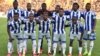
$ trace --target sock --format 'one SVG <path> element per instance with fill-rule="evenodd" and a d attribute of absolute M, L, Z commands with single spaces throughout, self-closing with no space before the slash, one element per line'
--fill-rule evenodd
<path fill-rule="evenodd" d="M 38 53 L 40 53 L 40 51 L 41 43 L 42 39 L 39 39 L 38 42 Z"/>
<path fill-rule="evenodd" d="M 36 54 L 36 40 L 32 40 L 32 45 L 33 53 Z"/>
<path fill-rule="evenodd" d="M 18 53 L 22 53 L 23 47 L 23 40 L 18 40 Z"/>
<path fill-rule="evenodd" d="M 72 54 L 72 47 L 69 47 L 69 54 Z"/>
<path fill-rule="evenodd" d="M 12 53 L 12 51 L 11 51 L 13 48 L 12 42 L 8 42 L 8 48 L 7 46 L 8 50 L 8 53 Z"/>
<path fill-rule="evenodd" d="M 66 48 L 66 43 L 62 43 L 62 52 L 65 56 Z"/>
<path fill-rule="evenodd" d="M 94 41 L 90 41 L 90 46 L 89 53 L 91 53 L 93 49 L 94 45 Z"/>
<path fill-rule="evenodd" d="M 51 40 L 49 39 L 47 39 L 48 45 L 48 53 L 51 53 Z"/>
<path fill-rule="evenodd" d="M 87 41 L 84 41 L 84 46 L 86 52 L 87 50 Z"/>
<path fill-rule="evenodd" d="M 27 39 L 23 40 L 23 54 L 26 54 L 27 50 L 27 40 L 25 40 Z"/>
<path fill-rule="evenodd" d="M 79 47 L 79 54 L 82 54 L 82 47 Z"/>
<path fill-rule="evenodd" d="M 58 43 L 53 43 L 53 54 L 56 54 L 57 44 Z"/>

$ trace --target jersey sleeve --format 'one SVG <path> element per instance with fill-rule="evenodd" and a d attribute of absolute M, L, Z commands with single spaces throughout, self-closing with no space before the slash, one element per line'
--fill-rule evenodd
<path fill-rule="evenodd" d="M 96 19 L 96 13 L 94 11 L 92 17 L 93 15 L 93 19 Z"/>

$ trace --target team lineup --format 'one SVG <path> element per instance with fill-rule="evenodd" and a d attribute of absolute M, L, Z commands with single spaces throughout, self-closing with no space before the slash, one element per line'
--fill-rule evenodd
<path fill-rule="evenodd" d="M 63 55 L 60 56 L 75 56 L 72 54 L 73 50 L 73 42 L 75 38 L 77 38 L 78 44 L 78 56 L 85 56 L 83 55 L 91 56 L 92 54 L 93 49 L 94 45 L 94 40 L 96 40 L 95 25 L 96 27 L 96 16 L 95 12 L 91 10 L 91 4 L 89 3 L 86 4 L 85 9 L 84 11 L 81 11 L 80 12 L 78 3 L 73 3 L 72 8 L 71 10 L 64 10 L 64 9 L 59 6 L 61 5 L 56 5 L 55 10 L 51 11 L 47 10 L 46 7 L 47 7 L 46 3 L 42 3 L 41 6 L 41 10 L 40 8 L 37 12 L 36 10 L 31 8 L 32 7 L 31 3 L 27 3 L 26 8 L 27 6 L 27 10 L 23 9 L 20 9 L 18 6 L 18 1 L 15 0 L 13 3 L 13 8 L 9 10 L 8 9 L 7 18 L 7 32 L 9 37 L 7 46 L 8 52 L 7 56 L 12 56 L 14 50 L 13 49 L 13 43 L 14 39 L 17 39 L 17 50 L 18 56 L 26 56 L 27 50 L 27 43 L 28 39 L 31 39 L 32 41 L 32 56 L 41 56 L 43 52 L 43 38 L 45 37 L 46 41 L 47 39 L 48 52 L 47 56 L 56 56 L 57 51 Z M 69 45 L 68 55 L 66 55 L 66 33 L 65 28 L 69 28 L 68 27 L 70 28 L 69 39 L 70 40 Z M 36 26 L 38 26 L 38 37 L 36 35 Z M 36 42 L 36 39 L 38 38 L 38 42 Z M 57 50 L 57 47 L 59 47 L 59 50 Z M 82 52 L 83 50 L 84 48 L 84 52 Z M 83 22 L 82 20 L 83 18 Z M 88 42 L 89 40 L 89 44 Z"/>

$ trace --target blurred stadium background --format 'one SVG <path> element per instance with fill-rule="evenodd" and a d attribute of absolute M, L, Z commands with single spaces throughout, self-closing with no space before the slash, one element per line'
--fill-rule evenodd
<path fill-rule="evenodd" d="M 100 0 L 18 0 L 19 4 L 19 7 L 23 9 L 27 8 L 26 7 L 27 2 L 30 2 L 32 5 L 33 10 L 35 8 L 37 10 L 41 8 L 41 3 L 45 2 L 47 5 L 47 9 L 52 10 L 56 7 L 54 6 L 58 4 L 62 6 L 60 7 L 62 7 L 66 10 L 71 9 L 71 7 L 74 2 L 78 2 L 80 6 L 80 10 L 82 10 L 85 6 L 86 3 L 89 2 L 92 4 L 92 11 L 93 9 L 96 13 L 98 18 L 99 16 L 100 18 L 100 8 L 99 10 L 100 6 Z M 3 17 L 1 16 L 6 17 L 6 13 L 8 10 L 9 9 L 13 6 L 12 5 L 13 0 L 0 0 L 0 17 Z"/>

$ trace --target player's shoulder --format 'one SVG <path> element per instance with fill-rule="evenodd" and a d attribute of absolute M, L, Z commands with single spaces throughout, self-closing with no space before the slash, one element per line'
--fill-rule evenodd
<path fill-rule="evenodd" d="M 95 11 L 92 10 L 90 11 L 92 15 L 95 15 L 96 14 Z"/>

